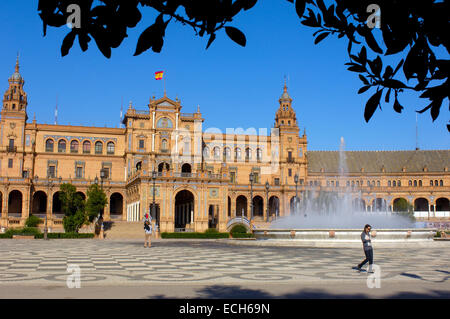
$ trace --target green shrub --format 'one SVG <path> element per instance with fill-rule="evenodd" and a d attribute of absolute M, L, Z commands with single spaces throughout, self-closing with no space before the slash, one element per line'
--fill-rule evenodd
<path fill-rule="evenodd" d="M 39 229 L 32 227 L 23 227 L 25 228 L 9 229 L 3 234 L 0 234 L 0 238 L 11 238 L 15 235 L 34 235 L 35 237 L 40 234 L 40 233 Z"/>
<path fill-rule="evenodd" d="M 161 237 L 167 239 L 171 238 L 171 239 L 175 238 L 180 239 L 184 238 L 199 239 L 212 239 L 225 238 L 229 238 L 229 233 L 209 232 L 200 233 L 198 232 L 172 232 L 174 233 L 163 232 L 162 234 L 161 232 Z"/>
<path fill-rule="evenodd" d="M 247 229 L 244 225 L 240 224 L 234 226 L 233 227 L 230 232 L 234 238 L 234 234 L 243 233 L 247 233 Z"/>
<path fill-rule="evenodd" d="M 25 226 L 28 227 L 37 227 L 39 223 L 40 224 L 43 223 L 43 220 L 40 218 L 36 216 L 32 215 L 30 215 L 27 219 L 25 223 Z"/>
<path fill-rule="evenodd" d="M 204 232 L 208 234 L 219 233 L 219 231 L 215 228 L 209 228 Z"/>
<path fill-rule="evenodd" d="M 94 234 L 92 233 L 48 233 L 47 236 L 48 239 L 77 239 L 94 238 Z M 38 235 L 35 238 L 41 239 L 45 236 L 42 233 Z"/>

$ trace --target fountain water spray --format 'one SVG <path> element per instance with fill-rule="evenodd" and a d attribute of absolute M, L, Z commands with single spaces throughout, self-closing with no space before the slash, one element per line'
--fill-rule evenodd
<path fill-rule="evenodd" d="M 347 183 L 349 170 L 348 169 L 345 147 L 345 142 L 342 136 L 340 141 L 338 174 L 334 179 L 335 183 L 323 190 L 313 186 L 302 193 L 300 202 L 294 209 L 294 213 L 288 216 L 280 218 L 274 221 L 269 228 L 277 229 L 362 229 L 365 224 L 370 224 L 375 229 L 382 229 L 415 228 L 420 226 L 414 220 L 406 216 L 395 213 L 389 211 L 387 205 L 375 205 L 375 211 L 367 211 L 363 201 L 361 191 Z M 368 194 L 367 198 L 372 198 L 376 204 L 377 202 L 375 194 Z"/>

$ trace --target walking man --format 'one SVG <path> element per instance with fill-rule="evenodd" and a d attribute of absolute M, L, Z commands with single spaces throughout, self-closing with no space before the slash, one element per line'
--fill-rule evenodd
<path fill-rule="evenodd" d="M 360 271 L 363 266 L 368 262 L 369 262 L 369 266 L 368 271 L 369 273 L 373 273 L 372 267 L 373 263 L 373 248 L 371 242 L 371 234 L 370 236 L 371 226 L 368 224 L 366 224 L 362 233 L 361 234 L 361 238 L 363 245 L 365 256 L 366 258 L 357 266 L 357 270 Z"/>

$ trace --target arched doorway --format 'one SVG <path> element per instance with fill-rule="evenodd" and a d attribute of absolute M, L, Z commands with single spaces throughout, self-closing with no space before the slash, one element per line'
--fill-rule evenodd
<path fill-rule="evenodd" d="M 382 198 L 376 198 L 373 202 L 373 211 L 378 212 L 387 211 L 387 209 L 386 200 Z"/>
<path fill-rule="evenodd" d="M 33 194 L 32 209 L 31 211 L 33 215 L 40 217 L 45 217 L 47 209 L 47 196 L 45 192 L 41 191 L 38 191 Z"/>
<path fill-rule="evenodd" d="M 424 198 L 417 198 L 414 202 L 414 211 L 429 211 L 428 200 Z"/>
<path fill-rule="evenodd" d="M 218 223 L 219 219 L 219 205 L 209 205 L 208 214 L 208 228 L 217 228 Z"/>
<path fill-rule="evenodd" d="M 273 218 L 275 218 L 279 216 L 279 199 L 277 196 L 273 196 L 269 198 L 269 216 Z"/>
<path fill-rule="evenodd" d="M 230 217 L 231 217 L 231 198 L 232 197 L 228 196 L 227 203 L 227 216 Z"/>
<path fill-rule="evenodd" d="M 195 202 L 194 195 L 190 191 L 186 190 L 181 190 L 183 191 L 178 192 L 175 198 L 175 231 L 184 231 L 187 225 L 194 222 L 194 206 Z"/>
<path fill-rule="evenodd" d="M 241 195 L 239 195 L 236 199 L 236 217 L 238 217 L 242 216 L 247 217 L 247 199 L 245 196 Z"/>
<path fill-rule="evenodd" d="M 21 192 L 17 190 L 14 190 L 9 193 L 8 202 L 8 216 L 15 217 L 21 217 L 22 213 L 22 201 L 23 197 Z"/>
<path fill-rule="evenodd" d="M 449 199 L 445 198 L 438 198 L 436 201 L 436 211 L 446 211 L 446 212 L 450 211 Z"/>
<path fill-rule="evenodd" d="M 159 164 L 158 167 L 158 172 L 162 172 L 164 169 L 168 171 L 170 168 L 169 164 L 164 162 L 163 162 Z"/>
<path fill-rule="evenodd" d="M 404 212 L 408 211 L 409 206 L 410 206 L 408 202 L 405 198 L 396 198 L 393 202 L 393 211 L 396 212 Z"/>
<path fill-rule="evenodd" d="M 191 165 L 187 163 L 186 163 L 182 165 L 181 172 L 184 173 L 191 173 Z"/>
<path fill-rule="evenodd" d="M 263 217 L 264 207 L 264 205 L 263 200 L 261 196 L 255 196 L 253 199 L 253 211 L 254 217 Z"/>
<path fill-rule="evenodd" d="M 365 201 L 363 199 L 359 198 L 355 198 L 352 202 L 352 206 L 354 211 L 361 212 L 365 212 L 366 210 Z"/>
<path fill-rule="evenodd" d="M 110 203 L 109 207 L 110 209 L 110 218 L 113 219 L 122 219 L 123 215 L 123 198 L 122 194 L 118 193 L 113 193 L 110 197 Z"/>
<path fill-rule="evenodd" d="M 62 218 L 64 214 L 63 215 L 62 207 L 62 203 L 59 197 L 60 191 L 53 193 L 52 210 L 52 215 L 53 215 L 58 218 Z"/>

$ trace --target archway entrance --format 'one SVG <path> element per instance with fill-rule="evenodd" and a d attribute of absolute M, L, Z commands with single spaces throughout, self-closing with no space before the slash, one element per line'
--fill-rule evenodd
<path fill-rule="evenodd" d="M 279 216 L 279 204 L 280 202 L 278 197 L 277 196 L 273 196 L 269 198 L 269 216 L 273 218 L 275 218 Z"/>
<path fill-rule="evenodd" d="M 47 208 L 47 195 L 42 191 L 38 191 L 33 194 L 32 210 L 32 214 L 39 217 L 45 217 Z"/>
<path fill-rule="evenodd" d="M 424 198 L 417 198 L 414 202 L 414 211 L 428 211 L 429 209 L 428 205 L 428 200 Z"/>
<path fill-rule="evenodd" d="M 253 211 L 254 217 L 263 217 L 263 209 L 264 205 L 263 204 L 263 200 L 261 196 L 255 196 L 253 199 Z"/>
<path fill-rule="evenodd" d="M 436 211 L 446 211 L 446 212 L 450 211 L 449 199 L 445 198 L 438 198 L 436 201 Z"/>
<path fill-rule="evenodd" d="M 247 199 L 245 196 L 241 195 L 236 198 L 236 217 L 240 217 L 242 216 L 246 217 L 247 215 Z"/>
<path fill-rule="evenodd" d="M 113 193 L 110 198 L 110 218 L 113 219 L 122 219 L 123 215 L 123 196 L 119 193 Z"/>
<path fill-rule="evenodd" d="M 194 220 L 194 195 L 190 191 L 186 190 L 182 190 L 176 195 L 175 200 L 175 231 L 185 231 L 187 225 L 192 223 Z"/>
<path fill-rule="evenodd" d="M 21 217 L 22 213 L 22 194 L 21 192 L 17 190 L 13 190 L 9 195 L 8 202 L 8 215 L 14 217 Z"/>
<path fill-rule="evenodd" d="M 60 218 L 64 217 L 64 215 L 62 211 L 62 203 L 59 197 L 60 192 L 58 191 L 59 192 L 55 192 L 53 196 L 52 215 L 53 215 L 58 218 Z"/>

